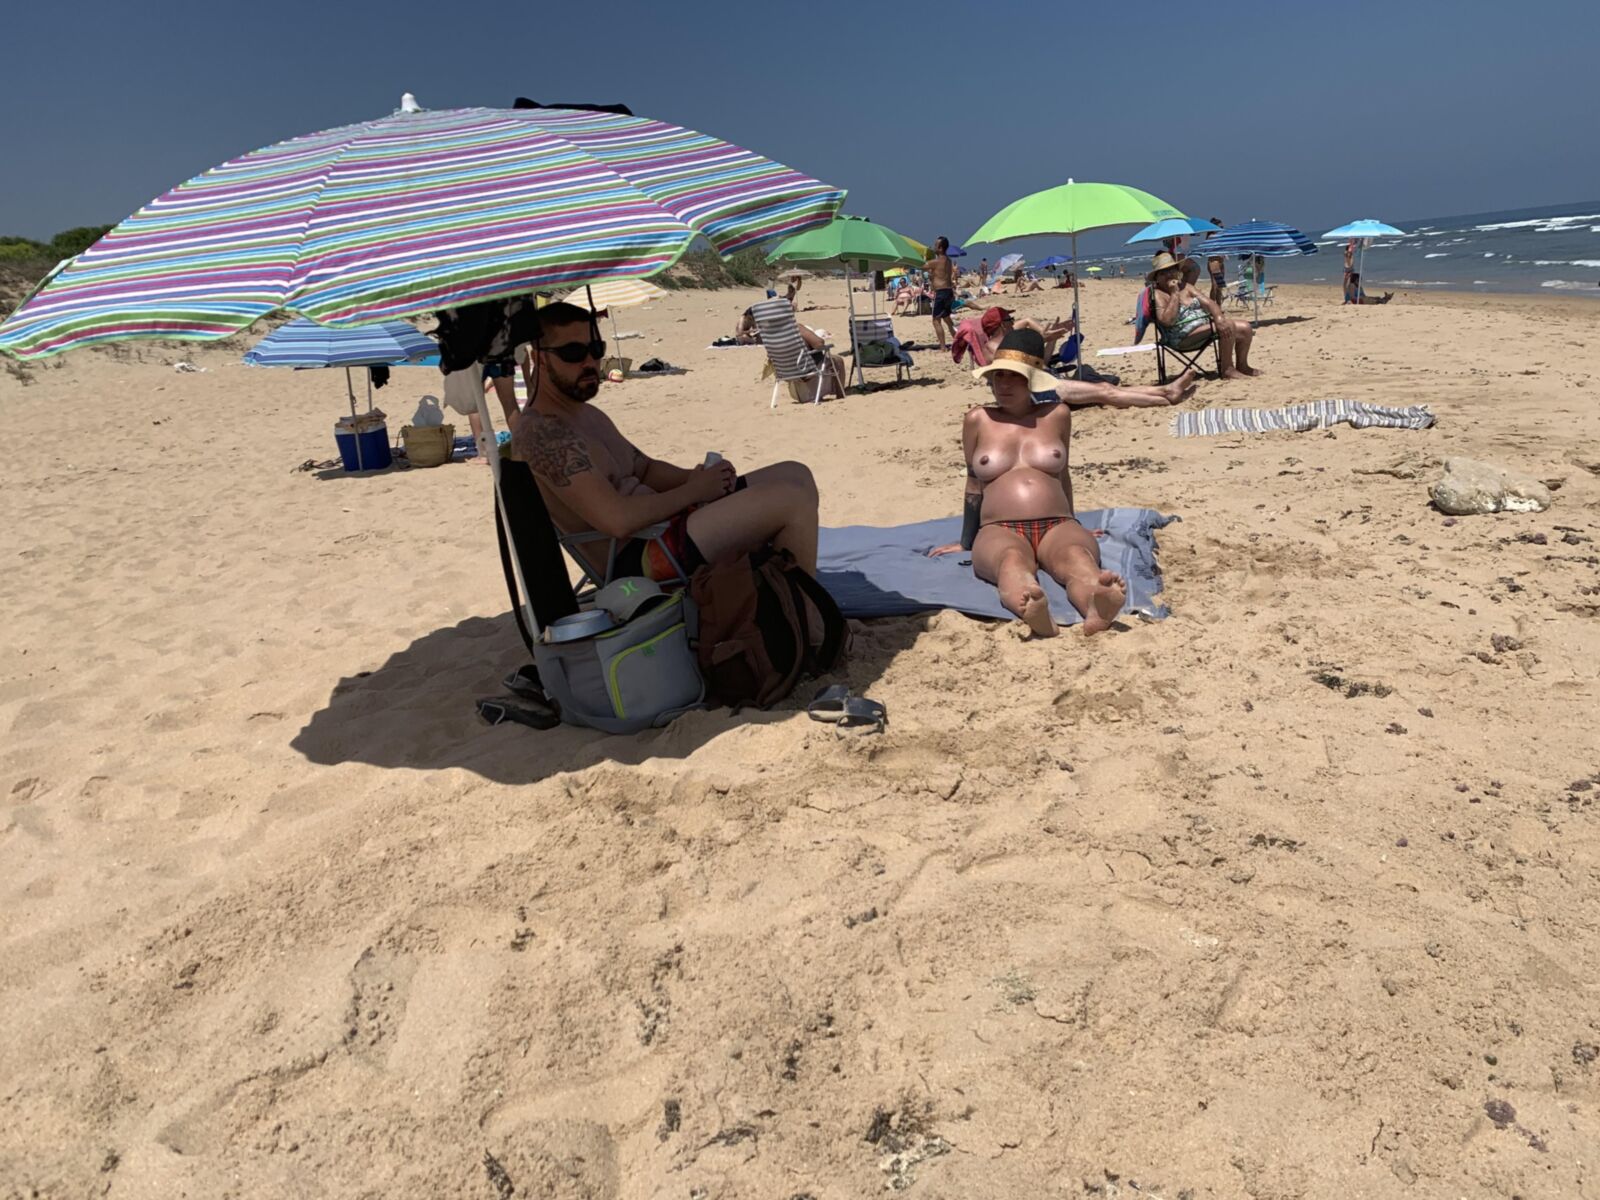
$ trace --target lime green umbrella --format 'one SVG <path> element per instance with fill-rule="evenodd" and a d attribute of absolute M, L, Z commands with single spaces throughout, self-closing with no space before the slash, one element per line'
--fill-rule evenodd
<path fill-rule="evenodd" d="M 855 373 L 865 380 L 860 367 L 860 352 L 855 343 L 855 320 L 851 267 L 862 274 L 887 267 L 920 266 L 926 259 L 918 245 L 892 230 L 861 217 L 839 216 L 826 225 L 794 236 L 780 243 L 766 258 L 770 264 L 781 265 L 844 266 Z M 872 289 L 873 311 L 876 315 L 876 291 Z"/>
<path fill-rule="evenodd" d="M 1117 225 L 1136 224 L 1143 225 L 1186 215 L 1152 194 L 1125 185 L 1101 183 L 1077 183 L 1069 178 L 1068 183 L 1025 196 L 1002 209 L 979 228 L 965 243 L 982 242 L 997 243 L 1024 237 L 1047 235 L 1066 235 L 1072 238 L 1072 258 L 1077 263 L 1077 234 Z M 1080 355 L 1082 345 L 1078 272 L 1074 272 L 1074 320 L 1080 335 L 1077 342 Z"/>

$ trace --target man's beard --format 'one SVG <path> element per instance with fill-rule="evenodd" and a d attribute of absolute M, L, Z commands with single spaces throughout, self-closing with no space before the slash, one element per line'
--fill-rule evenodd
<path fill-rule="evenodd" d="M 583 371 L 575 382 L 569 392 L 572 399 L 581 403 L 585 403 L 593 399 L 598 393 L 601 381 L 599 371 Z"/>

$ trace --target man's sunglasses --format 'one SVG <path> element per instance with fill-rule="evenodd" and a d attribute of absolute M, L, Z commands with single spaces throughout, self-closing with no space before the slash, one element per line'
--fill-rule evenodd
<path fill-rule="evenodd" d="M 541 347 L 542 351 L 553 355 L 565 363 L 572 365 L 580 364 L 590 358 L 600 361 L 604 359 L 606 352 L 606 341 L 597 339 L 586 343 L 580 342 L 567 343 L 562 345 Z"/>

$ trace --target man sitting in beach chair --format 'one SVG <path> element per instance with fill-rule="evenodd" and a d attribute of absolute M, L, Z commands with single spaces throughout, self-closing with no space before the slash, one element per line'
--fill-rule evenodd
<path fill-rule="evenodd" d="M 1182 359 L 1190 370 L 1196 369 L 1196 357 L 1217 339 L 1217 367 L 1221 378 L 1238 379 L 1262 374 L 1247 363 L 1254 331 L 1248 322 L 1225 317 L 1214 303 L 1195 289 L 1198 273 L 1191 260 L 1177 260 L 1168 252 L 1156 254 L 1149 275 L 1151 313 L 1158 332 L 1158 357 L 1170 352 Z M 1165 365 L 1158 367 L 1164 381 Z"/>
<path fill-rule="evenodd" d="M 597 532 L 620 543 L 613 549 L 603 541 L 578 543 L 577 549 L 596 576 L 642 576 L 667 581 L 709 562 L 724 561 L 766 545 L 789 551 L 809 573 L 816 570 L 818 530 L 817 490 L 810 470 L 800 462 L 783 462 L 740 475 L 730 463 L 718 460 L 688 470 L 650 457 L 633 445 L 592 402 L 599 390 L 606 347 L 588 309 L 557 302 L 540 310 L 540 332 L 532 350 L 533 389 L 513 436 L 513 453 L 531 469 L 556 529 L 566 535 Z"/>

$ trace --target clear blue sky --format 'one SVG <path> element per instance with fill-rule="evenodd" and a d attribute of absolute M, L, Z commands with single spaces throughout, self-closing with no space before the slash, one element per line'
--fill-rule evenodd
<path fill-rule="evenodd" d="M 1133 183 L 1200 217 L 1284 219 L 1313 231 L 1363 215 L 1395 220 L 1600 198 L 1600 141 L 1594 134 L 1600 7 L 1588 2 L 1394 0 L 1335 5 L 1239 0 L 1225 4 L 984 2 L 653 3 L 291 0 L 255 5 L 108 0 L 45 4 L 27 0 L 7 11 L 7 117 L 0 131 L 0 233 L 45 238 L 66 227 L 117 221 L 163 190 L 229 157 L 290 136 L 387 114 L 408 89 L 427 107 L 507 106 L 518 93 L 543 101 L 622 101 L 639 113 L 714 133 L 851 191 L 847 207 L 924 241 L 942 232 L 960 242 L 1005 202 L 1068 178 Z"/>

